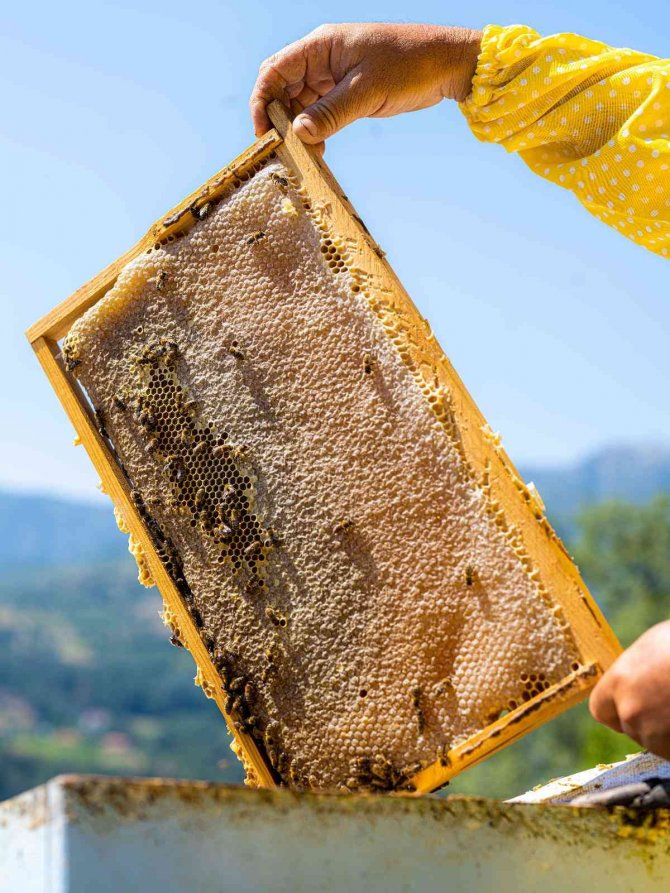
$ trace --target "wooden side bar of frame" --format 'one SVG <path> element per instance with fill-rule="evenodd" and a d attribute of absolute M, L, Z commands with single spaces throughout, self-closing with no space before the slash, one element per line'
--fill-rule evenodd
<path fill-rule="evenodd" d="M 274 128 L 153 225 L 143 238 L 132 248 L 29 329 L 26 335 L 101 479 L 103 485 L 145 553 L 153 577 L 165 601 L 176 616 L 182 636 L 230 730 L 261 787 L 277 787 L 277 779 L 253 738 L 239 731 L 225 711 L 225 698 L 218 675 L 180 594 L 163 565 L 130 492 L 129 485 L 111 450 L 99 433 L 87 401 L 75 378 L 64 369 L 57 344 L 74 322 L 112 287 L 123 267 L 148 248 L 182 234 L 196 222 L 201 208 L 254 171 L 254 166 L 273 153 L 295 174 L 310 200 L 333 233 L 344 240 L 357 268 L 365 275 L 373 292 L 390 308 L 407 334 L 409 350 L 401 356 L 410 368 L 422 370 L 450 392 L 464 458 L 494 502 L 503 507 L 507 525 L 517 531 L 539 569 L 543 584 L 559 605 L 574 634 L 583 661 L 573 673 L 532 700 L 495 721 L 412 778 L 417 795 L 437 789 L 461 771 L 477 763 L 582 699 L 620 652 L 618 642 L 586 588 L 575 565 L 550 526 L 538 501 L 526 486 L 435 339 L 427 320 L 423 319 L 360 218 L 323 161 L 295 137 L 285 107 L 275 101 L 268 109 Z"/>

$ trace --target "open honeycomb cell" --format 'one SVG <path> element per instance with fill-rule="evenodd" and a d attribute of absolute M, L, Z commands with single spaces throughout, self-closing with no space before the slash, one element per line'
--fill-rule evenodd
<path fill-rule="evenodd" d="M 281 780 L 297 788 L 378 791 L 408 788 L 408 778 L 501 716 L 537 696 L 581 666 L 573 634 L 518 539 L 488 495 L 488 481 L 475 479 L 464 457 L 447 395 L 418 378 L 394 335 L 393 323 L 354 263 L 347 242 L 331 232 L 288 168 L 272 158 L 198 213 L 195 225 L 181 236 L 144 252 L 123 269 L 114 286 L 72 328 L 63 347 L 65 362 L 88 392 L 101 431 L 109 440 L 132 488 L 133 499 L 216 667 L 234 723 L 255 738 Z"/>

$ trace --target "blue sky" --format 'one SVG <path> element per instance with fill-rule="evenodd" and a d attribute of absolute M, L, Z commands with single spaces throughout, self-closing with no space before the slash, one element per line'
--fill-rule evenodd
<path fill-rule="evenodd" d="M 152 222 L 253 140 L 246 102 L 259 63 L 265 56 L 324 21 L 334 21 L 334 5 L 321 2 L 147 2 L 28 2 L 3 10 L 0 28 L 0 185 L 4 212 L 0 219 L 0 300 L 6 322 L 0 361 L 0 485 L 91 496 L 96 478 L 82 451 L 71 448 L 72 433 L 22 334 L 26 327 L 134 243 Z M 456 107 L 445 103 L 430 110 L 394 119 L 359 122 L 329 142 L 327 160 L 379 242 L 479 404 L 517 463 L 563 463 L 611 442 L 670 444 L 670 266 L 592 219 L 570 195 L 532 175 L 519 159 L 475 141 Z M 544 33 L 570 30 L 616 44 L 670 57 L 670 8 L 665 0 L 637 4 L 599 0 L 556 2 L 470 2 L 462 13 L 454 4 L 340 1 L 336 8 L 338 21 L 426 21 L 476 26 L 524 22 Z"/>

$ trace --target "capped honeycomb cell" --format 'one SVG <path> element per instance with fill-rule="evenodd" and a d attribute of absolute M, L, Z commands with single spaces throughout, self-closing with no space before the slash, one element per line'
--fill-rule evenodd
<path fill-rule="evenodd" d="M 535 541 L 567 561 L 534 496 L 507 466 L 498 441 L 466 423 L 448 362 L 429 362 L 421 352 L 417 332 L 390 298 L 390 289 L 364 258 L 382 253 L 362 229 L 360 241 L 339 230 L 328 201 L 311 194 L 298 158 L 280 153 L 262 159 L 205 202 L 194 204 L 182 230 L 147 247 L 121 269 L 112 286 L 72 325 L 62 346 L 63 366 L 85 389 L 100 436 L 124 476 L 136 511 L 209 656 L 214 675 L 198 670 L 196 681 L 211 698 L 223 691 L 225 711 L 238 733 L 254 741 L 277 782 L 300 788 L 374 792 L 414 790 L 416 776 L 436 766 L 445 769 L 459 749 L 473 762 L 492 747 L 481 734 L 490 727 L 492 737 L 539 711 L 559 692 L 600 671 L 583 650 L 584 628 L 605 623 L 578 587 L 578 576 L 567 579 L 582 612 L 575 627 L 546 575 Z M 518 511 L 534 526 L 531 537 L 499 500 L 501 467 Z M 168 607 L 164 616 L 175 644 L 190 646 L 183 621 Z M 472 436 L 489 452 L 478 468 L 470 456 Z M 139 555 L 143 582 L 152 582 L 144 555 Z"/>

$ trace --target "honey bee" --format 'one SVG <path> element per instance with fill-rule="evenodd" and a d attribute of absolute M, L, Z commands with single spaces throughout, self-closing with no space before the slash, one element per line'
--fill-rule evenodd
<path fill-rule="evenodd" d="M 375 359 L 371 353 L 365 353 L 363 358 L 364 364 L 364 374 L 369 375 L 374 371 L 376 363 L 375 364 Z"/>
<path fill-rule="evenodd" d="M 156 290 L 163 290 L 165 286 L 165 282 L 168 274 L 165 270 L 160 269 L 156 276 Z"/>
<path fill-rule="evenodd" d="M 207 450 L 207 442 L 203 440 L 197 443 L 194 447 L 192 451 L 193 455 L 199 455 L 203 453 Z"/>
<path fill-rule="evenodd" d="M 201 529 L 204 533 L 209 534 L 212 532 L 214 525 L 211 517 L 207 514 L 203 514 L 199 521 L 199 525 Z"/>
<path fill-rule="evenodd" d="M 194 502 L 196 509 L 200 509 L 204 507 L 207 499 L 207 495 L 204 488 L 199 488 L 196 492 Z"/>
<path fill-rule="evenodd" d="M 99 409 L 94 409 L 94 418 L 96 423 L 97 429 L 101 437 L 108 439 L 108 434 L 106 430 L 104 417 L 102 411 Z"/>
<path fill-rule="evenodd" d="M 334 533 L 338 534 L 342 534 L 348 532 L 352 530 L 354 526 L 353 520 L 349 519 L 341 519 L 334 525 L 333 529 Z"/>
<path fill-rule="evenodd" d="M 245 590 L 246 594 L 251 596 L 256 595 L 261 591 L 262 585 L 260 581 L 256 577 L 252 577 L 245 585 Z"/>
<path fill-rule="evenodd" d="M 451 761 L 448 755 L 448 746 L 445 744 L 443 744 L 438 747 L 436 754 L 436 759 L 442 767 L 446 767 L 450 765 Z"/>
<path fill-rule="evenodd" d="M 277 767 L 277 771 L 280 776 L 284 777 L 289 775 L 291 767 L 291 758 L 284 752 L 280 752 Z"/>
<path fill-rule="evenodd" d="M 419 735 L 422 735 L 425 727 L 425 718 L 421 703 L 422 699 L 422 688 L 419 686 L 414 688 L 412 694 L 412 703 L 417 719 L 418 729 Z"/>
<path fill-rule="evenodd" d="M 255 540 L 245 548 L 244 553 L 246 558 L 250 559 L 257 555 L 261 550 L 261 545 L 259 541 Z"/>
<path fill-rule="evenodd" d="M 277 666 L 275 661 L 276 653 L 273 645 L 265 651 L 265 653 L 267 660 L 267 664 L 262 675 L 262 680 L 265 684 L 277 671 Z"/>
<path fill-rule="evenodd" d="M 284 177 L 278 174 L 273 172 L 271 175 L 272 180 L 282 191 L 289 187 L 289 181 Z"/>
<path fill-rule="evenodd" d="M 230 712 L 241 714 L 239 713 L 247 712 L 245 708 L 244 702 L 241 696 L 238 696 L 234 698 L 232 705 L 232 711 Z"/>
<path fill-rule="evenodd" d="M 127 405 L 125 401 L 121 395 L 117 394 L 113 398 L 113 402 L 115 407 L 123 412 L 127 409 Z"/>
<path fill-rule="evenodd" d="M 166 459 L 161 469 L 164 476 L 168 476 L 174 472 L 177 466 L 177 460 L 175 456 L 170 455 Z"/>
<path fill-rule="evenodd" d="M 448 690 L 453 689 L 453 684 L 449 678 L 446 677 L 440 681 L 436 690 L 436 695 L 441 695 L 445 694 Z"/>
<path fill-rule="evenodd" d="M 268 605 L 265 610 L 266 617 L 270 620 L 273 625 L 285 628 L 288 622 L 286 616 L 273 607 Z"/>
<path fill-rule="evenodd" d="M 79 359 L 69 358 L 65 358 L 65 366 L 68 372 L 71 372 L 83 362 Z"/>
<path fill-rule="evenodd" d="M 274 529 L 270 527 L 266 529 L 262 543 L 263 547 L 269 548 L 273 546 L 279 545 L 281 541 L 279 537 Z"/>
<path fill-rule="evenodd" d="M 242 360 L 245 356 L 243 351 L 239 347 L 237 342 L 233 341 L 229 347 L 229 353 L 237 359 Z"/>
<path fill-rule="evenodd" d="M 266 238 L 266 234 L 263 230 L 255 232 L 246 239 L 246 245 L 252 245 L 256 244 L 265 238 Z"/>
<path fill-rule="evenodd" d="M 211 207 L 210 203 L 204 203 L 197 211 L 197 215 L 200 220 L 205 219 L 208 215 L 210 211 Z"/>
<path fill-rule="evenodd" d="M 219 531 L 221 538 L 224 543 L 229 543 L 233 536 L 233 530 L 224 523 L 219 527 Z"/>
<path fill-rule="evenodd" d="M 277 749 L 270 743 L 266 742 L 265 747 L 266 752 L 267 756 L 272 768 L 276 769 L 278 762 L 278 758 L 279 754 Z"/>
<path fill-rule="evenodd" d="M 238 494 L 232 484 L 226 483 L 223 489 L 222 501 L 224 505 L 229 505 L 233 503 L 237 500 Z"/>
<path fill-rule="evenodd" d="M 172 645 L 176 647 L 184 647 L 184 645 L 180 639 L 176 634 L 172 634 L 174 635 L 171 635 L 169 640 Z"/>
<path fill-rule="evenodd" d="M 230 691 L 234 693 L 240 692 L 244 687 L 246 681 L 243 676 L 238 676 L 233 678 L 230 684 Z"/>
<path fill-rule="evenodd" d="M 155 416 L 147 410 L 140 410 L 136 415 L 139 422 L 147 431 L 153 431 L 157 426 L 157 421 Z"/>
<path fill-rule="evenodd" d="M 476 572 L 476 568 L 471 564 L 467 564 L 465 570 L 465 581 L 467 586 L 469 587 L 473 586 L 475 578 Z"/>

